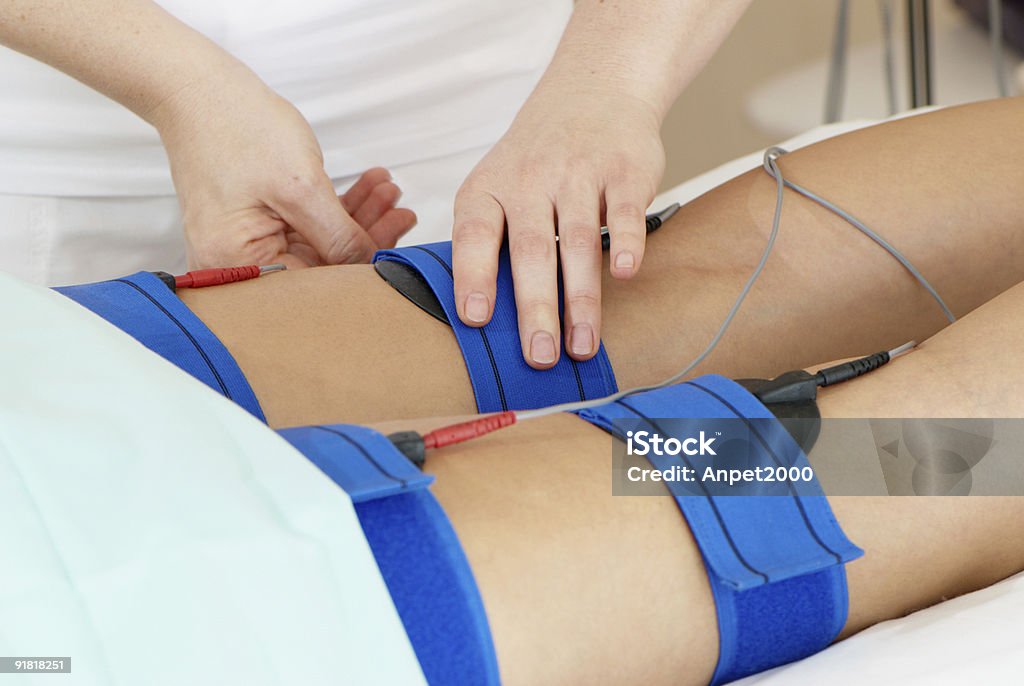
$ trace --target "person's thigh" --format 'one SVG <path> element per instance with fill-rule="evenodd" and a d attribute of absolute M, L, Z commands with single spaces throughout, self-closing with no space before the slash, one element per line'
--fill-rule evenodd
<path fill-rule="evenodd" d="M 654 684 L 707 683 L 717 660 L 718 640 L 714 606 L 700 553 L 672 498 L 612 496 L 612 438 L 573 416 L 560 415 L 521 424 L 476 441 L 431 453 L 425 468 L 438 478 L 431 488 L 448 513 L 471 563 L 484 600 L 505 683 Z M 994 583 L 1024 568 L 1024 538 L 1019 535 L 1024 509 L 1024 497 L 885 497 L 847 496 L 829 498 L 835 515 L 850 539 L 865 550 L 865 556 L 847 564 L 850 610 L 841 638 L 874 624 Z M 824 417 L 905 417 L 960 417 L 1023 416 L 1024 391 L 1014 342 L 1024 333 L 1024 288 L 1021 284 L 926 342 L 916 351 L 863 378 L 822 391 L 820 406 Z M 388 423 L 384 430 L 439 425 L 438 419 Z M 956 364 L 965 349 L 972 351 L 970 364 Z M 910 398 L 905 405 L 891 405 L 890 398 Z"/>
<path fill-rule="evenodd" d="M 226 344 L 250 380 L 273 426 L 463 413 L 474 410 L 472 390 L 451 331 L 396 293 L 366 266 L 307 270 L 214 289 L 182 292 L 182 298 Z M 1024 278 L 1024 215 L 1018 211 L 1018 189 L 1024 186 L 1024 130 L 1017 124 L 1024 111 L 1023 98 L 953 108 L 854 132 L 800 150 L 780 160 L 786 174 L 859 216 L 897 246 L 927 275 L 955 313 L 963 315 Z M 768 376 L 823 360 L 868 353 L 928 337 L 947 323 L 938 306 L 894 259 L 840 218 L 787 191 L 780 239 L 765 271 L 721 344 L 699 369 L 731 376 Z M 763 251 L 775 202 L 775 182 L 764 172 L 755 170 L 723 185 L 688 204 L 651 238 L 643 270 L 630 282 L 604 281 L 604 342 L 621 388 L 653 383 L 680 369 L 707 345 Z"/>

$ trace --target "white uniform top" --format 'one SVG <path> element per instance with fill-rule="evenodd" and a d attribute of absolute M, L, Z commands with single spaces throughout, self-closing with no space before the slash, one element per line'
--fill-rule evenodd
<path fill-rule="evenodd" d="M 549 61 L 572 8 L 571 0 L 194 0 L 158 0 L 162 6 L 245 62 L 272 88 L 296 105 L 311 123 L 323 148 L 327 170 L 333 178 L 346 177 L 375 165 L 392 166 L 438 157 L 492 143 L 501 135 Z M 155 130 L 126 109 L 54 69 L 0 47 L 0 195 L 129 196 L 174 194 L 166 158 Z"/>
<path fill-rule="evenodd" d="M 0 570 L 0 655 L 71 656 L 75 686 L 114 685 L 244 684 L 249 686 L 426 683 L 347 494 L 279 436 L 242 409 L 151 352 L 97 316 L 55 292 L 0 275 L 0 522 L 0 538 L 6 548 Z"/>

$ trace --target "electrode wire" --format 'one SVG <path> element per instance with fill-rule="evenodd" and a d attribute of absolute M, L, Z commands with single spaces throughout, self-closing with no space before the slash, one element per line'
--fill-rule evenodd
<path fill-rule="evenodd" d="M 516 412 L 519 421 L 541 417 L 560 412 L 574 412 L 610 403 L 634 394 L 658 389 L 678 382 L 708 357 L 718 344 L 728 329 L 750 291 L 764 269 L 773 249 L 779 232 L 785 187 L 784 178 L 777 164 L 777 155 L 770 155 L 771 150 L 765 152 L 764 164 L 770 168 L 776 180 L 776 202 L 770 234 L 764 250 L 757 265 L 746 282 L 716 333 L 703 351 L 679 372 L 656 384 L 624 390 L 603 398 L 561 404 L 534 410 Z"/>
<path fill-rule="evenodd" d="M 956 318 L 932 285 L 904 255 L 881 236 L 845 210 L 807 189 L 786 179 L 778 164 L 778 158 L 789 152 L 781 147 L 772 147 L 765 151 L 763 159 L 763 169 L 776 180 L 776 201 L 771 230 L 765 248 L 757 265 L 746 282 L 715 334 L 703 351 L 679 372 L 658 383 L 628 389 L 602 398 L 559 404 L 542 408 L 515 412 L 517 422 L 564 412 L 575 412 L 611 403 L 634 394 L 651 391 L 677 383 L 707 358 L 717 346 L 729 328 L 747 296 L 762 273 L 773 250 L 780 227 L 785 188 L 789 188 L 841 217 L 868 237 L 899 261 L 938 304 L 949 321 L 954 322 Z M 894 354 L 903 354 L 914 346 L 907 344 L 894 350 Z"/>

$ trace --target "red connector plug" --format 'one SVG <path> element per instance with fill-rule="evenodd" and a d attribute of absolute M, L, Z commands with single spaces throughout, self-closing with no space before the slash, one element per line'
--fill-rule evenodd
<path fill-rule="evenodd" d="M 470 440 L 487 434 L 516 423 L 516 414 L 512 410 L 501 413 L 490 415 L 465 422 L 436 429 L 423 435 L 423 440 L 426 450 L 439 448 Z"/>
<path fill-rule="evenodd" d="M 286 266 L 282 264 L 260 266 L 254 265 L 220 268 L 212 268 L 190 271 L 182 275 L 172 275 L 161 271 L 152 273 L 159 278 L 173 291 L 185 288 L 200 288 L 238 282 L 253 279 L 269 272 L 286 270 Z"/>

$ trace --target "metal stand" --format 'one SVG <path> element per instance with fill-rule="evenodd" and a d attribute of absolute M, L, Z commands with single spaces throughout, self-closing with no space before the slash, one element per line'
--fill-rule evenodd
<path fill-rule="evenodd" d="M 931 38 L 930 0 L 907 0 L 907 13 L 909 40 L 910 98 L 911 108 L 933 105 Z"/>

